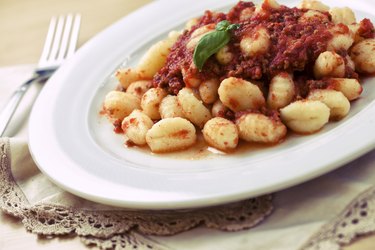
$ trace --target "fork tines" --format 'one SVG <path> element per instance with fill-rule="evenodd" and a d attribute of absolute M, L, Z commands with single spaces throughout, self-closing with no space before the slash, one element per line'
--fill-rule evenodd
<path fill-rule="evenodd" d="M 44 65 L 52 68 L 61 64 L 62 61 L 66 59 L 70 56 L 75 52 L 79 32 L 81 17 L 79 14 L 71 14 L 64 16 L 52 17 L 50 22 L 48 31 L 44 46 L 40 60 L 38 66 L 43 67 Z"/>

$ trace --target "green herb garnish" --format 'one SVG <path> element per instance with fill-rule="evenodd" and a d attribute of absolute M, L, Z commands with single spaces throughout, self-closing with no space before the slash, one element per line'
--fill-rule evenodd
<path fill-rule="evenodd" d="M 193 58 L 194 63 L 199 70 L 201 71 L 206 60 L 211 56 L 217 52 L 223 47 L 230 41 L 230 31 L 238 28 L 241 26 L 238 24 L 231 24 L 229 21 L 225 20 L 220 22 L 216 25 L 215 31 L 209 33 L 203 36 L 199 41 L 194 51 Z"/>

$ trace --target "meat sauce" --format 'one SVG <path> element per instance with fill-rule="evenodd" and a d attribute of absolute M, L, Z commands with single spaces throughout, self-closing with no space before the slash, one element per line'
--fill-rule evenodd
<path fill-rule="evenodd" d="M 254 3 L 239 1 L 227 14 L 208 11 L 200 18 L 198 23 L 189 30 L 185 30 L 173 47 L 167 59 L 167 64 L 153 77 L 153 86 L 167 89 L 170 94 L 177 94 L 185 85 L 181 71 L 185 71 L 185 77 L 190 75 L 203 80 L 214 78 L 222 80 L 228 77 L 237 77 L 250 80 L 261 80 L 267 85 L 273 76 L 281 72 L 294 72 L 295 78 L 299 77 L 299 72 L 303 72 L 303 81 L 297 80 L 304 83 L 308 80 L 313 78 L 312 67 L 319 54 L 327 50 L 327 43 L 333 36 L 329 29 L 335 25 L 331 20 L 329 12 L 322 12 L 327 18 L 325 22 L 320 19 L 314 19 L 302 23 L 300 19 L 307 10 L 282 6 L 277 9 L 262 7 L 268 11 L 265 13 L 252 15 L 243 21 L 240 17 L 245 9 L 255 9 Z M 238 29 L 232 32 L 228 50 L 234 55 L 230 63 L 222 66 L 213 55 L 207 60 L 201 73 L 195 67 L 191 67 L 194 53 L 186 48 L 192 33 L 197 29 L 208 24 L 217 23 L 224 20 L 241 25 Z M 246 35 L 251 35 L 257 26 L 264 26 L 270 34 L 271 45 L 267 53 L 250 57 L 244 55 L 240 48 L 240 41 Z M 365 19 L 360 22 L 359 33 L 364 37 L 374 37 L 375 31 L 370 20 Z M 355 78 L 359 76 L 347 66 L 346 77 Z M 348 27 L 344 25 L 343 29 Z"/>

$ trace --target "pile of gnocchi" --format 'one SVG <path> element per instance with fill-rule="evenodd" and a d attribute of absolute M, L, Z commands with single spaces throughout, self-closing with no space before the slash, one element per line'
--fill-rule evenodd
<path fill-rule="evenodd" d="M 202 36 L 212 31 L 215 26 L 211 24 L 201 27 L 195 27 L 200 18 L 190 20 L 186 25 L 185 31 L 172 31 L 168 37 L 149 48 L 136 67 L 120 69 L 115 73 L 120 87 L 108 93 L 104 100 L 103 109 L 108 118 L 124 135 L 128 145 L 148 146 L 153 153 L 163 153 L 186 149 L 193 146 L 197 140 L 197 136 L 201 134 L 208 145 L 222 151 L 227 152 L 235 150 L 240 141 L 262 143 L 273 145 L 284 141 L 288 130 L 301 134 L 310 134 L 321 130 L 328 122 L 340 120 L 348 114 L 352 101 L 360 97 L 362 90 L 358 74 L 375 74 L 375 43 L 373 27 L 365 27 L 364 22 L 357 22 L 353 11 L 348 8 L 330 8 L 317 0 L 303 0 L 297 8 L 305 10 L 300 19 L 304 22 L 317 21 L 333 23 L 329 28 L 333 38 L 327 42 L 325 51 L 319 54 L 308 70 L 311 77 L 301 85 L 296 83 L 294 71 L 282 70 L 273 75 L 255 80 L 248 77 L 229 76 L 218 78 L 199 78 L 199 74 L 194 75 L 194 62 L 188 68 L 181 68 L 183 84 L 179 90 L 172 92 L 166 87 L 156 85 L 153 80 L 155 76 L 167 63 L 171 52 L 183 33 L 195 28 L 185 44 L 187 50 L 192 52 Z M 253 35 L 244 36 L 238 45 L 242 57 L 249 58 L 265 55 L 271 49 L 270 31 L 264 27 L 257 27 Z M 245 8 L 239 14 L 238 19 L 241 24 L 256 15 L 266 15 L 271 9 L 276 10 L 282 6 L 273 0 L 267 0 L 253 8 Z M 228 46 L 224 46 L 211 58 L 219 65 L 227 65 L 233 61 L 233 55 Z M 353 72 L 352 77 L 348 77 L 348 72 Z"/>

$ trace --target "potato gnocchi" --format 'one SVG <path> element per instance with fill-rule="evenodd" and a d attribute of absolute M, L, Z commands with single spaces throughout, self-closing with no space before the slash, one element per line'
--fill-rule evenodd
<path fill-rule="evenodd" d="M 170 152 L 178 150 L 185 149 L 191 146 L 195 143 L 196 139 L 196 130 L 193 124 L 189 121 L 183 118 L 178 117 L 174 118 L 167 118 L 163 119 L 156 123 L 147 131 L 146 136 L 146 141 L 148 145 L 152 151 L 157 153 Z"/>
<path fill-rule="evenodd" d="M 206 122 L 202 131 L 205 141 L 210 145 L 216 148 L 224 151 L 228 151 L 236 148 L 239 140 L 238 130 L 236 125 L 231 121 L 221 117 L 215 117 Z"/>
<path fill-rule="evenodd" d="M 258 5 L 245 1 L 240 1 L 226 13 L 206 11 L 203 16 L 192 19 L 186 23 L 184 30 L 170 32 L 167 37 L 149 48 L 136 67 L 118 69 L 115 74 L 118 81 L 118 89 L 108 92 L 103 103 L 104 113 L 129 143 L 128 145 L 147 146 L 153 153 L 163 153 L 186 149 L 195 145 L 200 133 L 208 146 L 227 152 L 232 152 L 242 143 L 259 143 L 273 145 L 285 141 L 288 131 L 301 134 L 317 133 L 328 123 L 345 119 L 351 109 L 351 102 L 361 97 L 362 89 L 360 74 L 375 74 L 375 29 L 370 19 L 357 20 L 353 11 L 347 7 L 330 7 L 317 0 L 304 0 L 295 8 L 290 8 L 271 0 L 266 0 Z"/>

